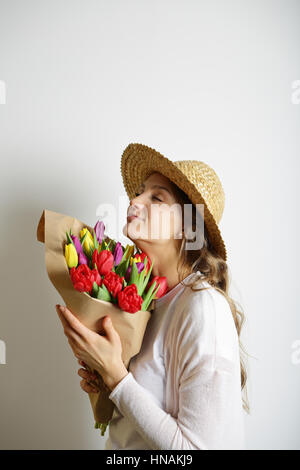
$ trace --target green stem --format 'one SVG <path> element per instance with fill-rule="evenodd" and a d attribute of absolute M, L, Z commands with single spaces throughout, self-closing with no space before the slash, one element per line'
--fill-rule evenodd
<path fill-rule="evenodd" d="M 95 422 L 94 428 L 96 429 L 100 429 L 102 437 L 103 435 L 104 437 L 106 430 L 106 429 L 108 425 L 108 423 L 103 423 Z"/>

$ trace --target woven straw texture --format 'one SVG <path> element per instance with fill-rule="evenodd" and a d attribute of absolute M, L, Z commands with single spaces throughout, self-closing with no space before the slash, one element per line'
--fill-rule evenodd
<path fill-rule="evenodd" d="M 209 166 L 203 162 L 196 160 L 171 161 L 154 149 L 145 145 L 137 143 L 130 143 L 125 149 L 122 155 L 121 162 L 121 172 L 125 189 L 130 200 L 135 197 L 135 192 L 148 176 L 154 172 L 159 172 L 168 178 L 188 195 L 193 204 L 204 204 L 204 218 L 210 241 L 217 253 L 226 261 L 227 257 L 226 248 L 218 226 L 223 213 L 225 201 L 225 195 L 219 178 L 214 170 Z"/>

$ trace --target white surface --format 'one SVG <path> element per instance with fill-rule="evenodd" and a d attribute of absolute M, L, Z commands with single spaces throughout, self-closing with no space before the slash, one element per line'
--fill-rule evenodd
<path fill-rule="evenodd" d="M 0 364 L 0 447 L 10 449 L 103 448 L 106 438 L 93 428 L 93 419 L 88 397 L 79 386 L 78 366 L 64 334 L 54 306 L 61 300 L 45 273 L 43 245 L 36 242 L 35 231 L 39 216 L 44 208 L 75 216 L 90 223 L 95 219 L 96 207 L 103 202 L 117 204 L 119 195 L 124 195 L 119 167 L 121 154 L 129 142 L 139 142 L 152 146 L 173 160 L 198 159 L 209 163 L 220 176 L 226 195 L 225 208 L 220 227 L 228 249 L 228 262 L 232 278 L 232 296 L 242 304 L 247 319 L 241 335 L 250 357 L 249 387 L 251 414 L 246 421 L 246 441 L 249 448 L 300 448 L 299 402 L 300 365 L 292 362 L 292 344 L 300 338 L 298 282 L 299 249 L 299 129 L 300 105 L 292 102 L 293 83 L 300 79 L 299 28 L 300 4 L 298 0 L 193 1 L 164 0 L 142 1 L 16 0 L 0 1 L 0 79 L 6 82 L 7 103 L 0 106 L 1 218 L 1 290 L 0 339 L 6 343 L 6 364 Z"/>

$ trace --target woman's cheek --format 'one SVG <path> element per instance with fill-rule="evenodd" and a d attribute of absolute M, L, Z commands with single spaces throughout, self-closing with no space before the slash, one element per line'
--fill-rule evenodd
<path fill-rule="evenodd" d="M 172 218 L 171 233 L 171 238 L 172 238 L 176 239 L 181 238 L 182 232 L 182 219 L 181 214 L 179 217 L 179 214 L 173 214 Z"/>

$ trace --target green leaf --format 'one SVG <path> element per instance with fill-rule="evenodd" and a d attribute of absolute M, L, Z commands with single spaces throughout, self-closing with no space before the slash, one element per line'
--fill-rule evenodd
<path fill-rule="evenodd" d="M 105 245 L 105 241 L 104 236 L 101 243 L 100 249 L 98 249 L 98 252 L 102 251 L 106 249 Z"/>
<path fill-rule="evenodd" d="M 99 247 L 99 243 L 96 236 L 94 228 L 93 229 L 93 238 L 95 249 L 97 249 L 98 251 Z"/>
<path fill-rule="evenodd" d="M 138 292 L 140 292 L 141 297 L 145 289 L 146 285 L 144 282 L 145 275 L 147 264 L 147 255 L 143 261 L 144 267 L 140 274 L 139 273 L 138 286 Z"/>
<path fill-rule="evenodd" d="M 130 262 L 130 258 L 128 258 L 125 263 L 125 270 L 123 275 L 124 275 L 125 278 L 125 275 L 128 269 Z"/>
<path fill-rule="evenodd" d="M 116 296 L 117 297 L 111 296 L 112 301 L 111 299 L 112 303 L 117 304 L 118 302 L 118 297 Z"/>
<path fill-rule="evenodd" d="M 80 241 L 82 247 L 84 242 L 86 237 L 87 237 L 88 234 L 87 230 L 83 237 L 81 237 Z"/>
<path fill-rule="evenodd" d="M 112 240 L 111 238 L 105 249 L 108 250 L 110 250 L 111 252 L 110 245 L 112 244 Z"/>
<path fill-rule="evenodd" d="M 71 243 L 75 248 L 75 245 L 71 237 L 68 232 L 66 232 L 66 236 L 69 244 Z"/>
<path fill-rule="evenodd" d="M 138 271 L 137 266 L 135 261 L 133 260 L 131 267 L 130 278 L 128 285 L 135 284 L 136 284 L 138 289 Z M 139 294 L 139 291 L 138 292 Z"/>
<path fill-rule="evenodd" d="M 141 310 L 147 310 L 148 307 L 151 302 L 159 289 L 159 284 L 157 285 L 157 289 L 156 287 L 157 281 L 155 281 L 150 287 L 147 292 L 144 298 L 144 300 L 141 307 Z M 154 290 L 155 288 L 155 292 Z"/>
<path fill-rule="evenodd" d="M 127 246 L 127 247 L 124 251 L 124 247 L 123 250 L 123 254 L 122 258 L 120 262 L 120 264 L 125 260 L 127 259 L 127 255 L 129 251 L 129 246 Z"/>
<path fill-rule="evenodd" d="M 130 260 L 129 258 L 127 259 L 125 259 L 121 262 L 119 264 L 115 269 L 116 275 L 117 273 L 120 277 L 125 276 L 125 275 L 127 271 Z"/>
<path fill-rule="evenodd" d="M 111 302 L 112 299 L 111 296 L 110 292 L 109 292 L 104 284 L 102 284 L 99 288 L 97 298 L 101 300 L 105 300 L 106 301 Z"/>
<path fill-rule="evenodd" d="M 99 287 L 95 281 L 93 284 L 92 293 L 92 297 L 93 297 L 97 298 L 98 294 Z"/>
<path fill-rule="evenodd" d="M 124 274 L 126 263 L 125 259 L 124 261 L 119 263 L 119 264 L 115 269 L 116 274 L 118 274 L 121 278 Z"/>
<path fill-rule="evenodd" d="M 143 292 L 146 287 L 149 281 L 149 280 L 152 270 L 154 262 L 152 262 L 149 270 L 145 278 L 143 288 Z"/>

